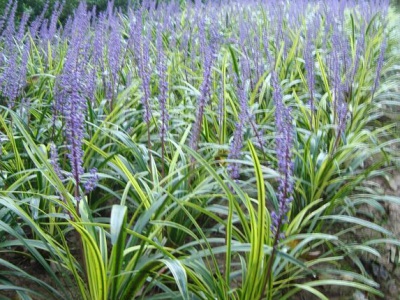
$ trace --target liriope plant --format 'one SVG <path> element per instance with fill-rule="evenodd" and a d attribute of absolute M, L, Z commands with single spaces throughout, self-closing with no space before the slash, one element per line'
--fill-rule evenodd
<path fill-rule="evenodd" d="M 44 267 L 55 286 L 37 281 L 53 297 L 93 299 L 171 298 L 222 299 L 287 299 L 301 291 L 326 299 L 320 287 L 327 284 L 351 287 L 379 295 L 377 284 L 357 272 L 364 272 L 354 253 L 380 255 L 372 246 L 389 241 L 396 244 L 390 233 L 382 227 L 357 217 L 355 207 L 365 202 L 381 208 L 379 201 L 396 201 L 386 197 L 380 199 L 359 192 L 366 180 L 383 174 L 382 168 L 390 163 L 391 147 L 397 140 L 387 141 L 394 125 L 379 126 L 382 119 L 381 105 L 395 104 L 386 88 L 390 82 L 385 80 L 379 85 L 379 78 L 389 76 L 394 61 L 386 58 L 395 52 L 396 35 L 386 17 L 384 2 L 337 5 L 329 1 L 310 7 L 300 1 L 270 8 L 258 1 L 234 1 L 229 8 L 226 2 L 176 4 L 145 5 L 139 12 L 132 10 L 128 17 L 117 14 L 110 5 L 107 12 L 98 16 L 81 6 L 71 20 L 56 29 L 39 17 L 21 36 L 12 25 L 12 16 L 1 35 L 1 109 L 0 113 L 2 224 L 8 234 L 2 234 L 2 252 L 21 246 Z M 338 223 L 370 228 L 389 237 L 362 245 L 345 245 L 345 233 L 326 231 L 328 226 Z M 356 263 L 355 272 L 323 270 L 327 262 L 336 268 L 349 257 Z M 76 292 L 54 287 L 65 283 L 57 279 L 51 265 L 69 279 Z M 1 280 L 24 297 L 29 298 L 29 291 L 11 284 L 4 271 Z M 77 256 L 76 247 L 65 235 L 75 235 L 83 251 Z M 14 265 L 2 260 L 3 266 L 32 278 Z M 16 230 L 21 225 L 32 232 L 32 237 Z M 367 159 L 371 156 L 383 158 L 367 166 Z M 352 282 L 337 279 L 339 275 L 355 278 Z M 12 61 L 17 66 L 15 74 L 11 72 Z"/>

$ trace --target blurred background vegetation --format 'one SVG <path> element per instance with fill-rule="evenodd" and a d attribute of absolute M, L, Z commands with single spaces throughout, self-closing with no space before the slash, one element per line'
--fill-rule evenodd
<path fill-rule="evenodd" d="M 47 2 L 49 8 L 46 16 L 49 16 L 52 12 L 54 5 L 58 0 L 18 0 L 17 16 L 21 16 L 24 11 L 30 12 L 31 20 L 36 16 L 40 15 L 44 8 Z M 63 12 L 61 16 L 61 22 L 64 22 L 68 16 L 72 14 L 74 10 L 82 0 L 66 0 L 64 6 Z M 85 1 L 91 9 L 95 4 L 98 11 L 102 11 L 106 10 L 107 6 L 108 0 L 87 0 Z M 130 5 L 141 2 L 139 0 L 114 0 L 114 4 L 115 6 L 124 10 Z M 0 16 L 2 14 L 8 4 L 9 0 L 0 0 Z"/>
<path fill-rule="evenodd" d="M 45 6 L 46 2 L 50 3 L 49 4 L 49 8 L 47 14 L 47 16 L 51 14 L 54 4 L 59 0 L 18 0 L 17 16 L 21 16 L 24 11 L 29 11 L 31 16 L 31 20 L 36 16 L 40 14 Z M 72 14 L 74 10 L 82 0 L 66 0 L 63 12 L 60 19 L 63 23 L 67 18 L 68 16 Z M 141 0 L 114 0 L 114 5 L 119 8 L 124 12 L 128 6 L 140 4 Z M 86 0 L 86 2 L 90 8 L 96 5 L 98 11 L 104 11 L 106 8 L 109 0 Z M 0 15 L 1 15 L 10 0 L 0 0 Z M 400 9 L 400 0 L 390 0 L 393 5 Z M 168 0 L 157 0 L 157 2 L 170 1 Z"/>

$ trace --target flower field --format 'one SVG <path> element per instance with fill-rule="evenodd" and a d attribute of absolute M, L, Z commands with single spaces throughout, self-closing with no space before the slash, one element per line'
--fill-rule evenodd
<path fill-rule="evenodd" d="M 17 2 L 10 0 L 0 22 L 0 299 L 83 299 L 87 300 L 126 299 L 351 299 L 390 299 L 381 279 L 374 268 L 385 254 L 385 246 L 395 249 L 392 260 L 399 262 L 400 236 L 388 228 L 388 205 L 400 205 L 400 197 L 382 192 L 381 184 L 389 184 L 399 165 L 400 35 L 400 17 L 387 1 L 287 0 L 144 1 L 122 13 L 110 2 L 107 11 L 98 12 L 82 3 L 65 23 L 58 22 L 64 3 L 45 8 L 39 17 L 16 16 Z"/>

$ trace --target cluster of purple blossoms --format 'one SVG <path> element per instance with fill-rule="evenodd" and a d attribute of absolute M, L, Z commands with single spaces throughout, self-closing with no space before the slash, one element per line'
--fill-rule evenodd
<path fill-rule="evenodd" d="M 90 177 L 84 184 L 84 188 L 85 194 L 88 194 L 93 191 L 96 187 L 98 183 L 99 179 L 98 173 L 96 168 L 93 168 L 89 171 Z"/>
<path fill-rule="evenodd" d="M 149 126 L 151 118 L 151 112 L 150 99 L 151 95 L 150 88 L 151 71 L 150 67 L 149 46 L 150 41 L 148 36 L 144 36 L 142 33 L 143 24 L 142 23 L 142 11 L 138 11 L 134 21 L 131 25 L 132 40 L 134 49 L 134 54 L 138 67 L 138 73 L 142 81 L 142 85 L 143 93 L 142 102 L 144 110 L 144 120 Z"/>
<path fill-rule="evenodd" d="M 336 126 L 336 147 L 347 126 L 348 106 L 346 96 L 350 94 L 352 90 L 353 80 L 358 68 L 358 58 L 352 58 L 350 48 L 350 44 L 348 39 L 345 34 L 342 34 L 342 27 L 341 27 L 333 32 L 331 39 L 332 47 L 331 51 L 327 55 L 326 60 L 328 68 L 328 76 L 331 82 L 332 100 L 332 106 L 331 110 L 333 114 L 333 118 Z M 338 8 L 333 14 L 334 20 L 337 20 L 338 24 L 342 24 L 344 16 L 342 16 L 344 8 Z M 363 37 L 361 36 L 357 41 L 357 50 L 358 54 L 361 54 L 363 46 Z"/>
<path fill-rule="evenodd" d="M 40 35 L 40 29 L 42 26 L 43 22 L 45 22 L 45 14 L 47 11 L 49 7 L 49 3 L 47 0 L 42 11 L 40 15 L 30 24 L 30 29 L 29 29 L 31 37 L 36 37 Z"/>
<path fill-rule="evenodd" d="M 121 25 L 117 17 L 113 11 L 113 7 L 109 3 L 107 14 L 108 15 L 107 24 L 110 29 L 108 40 L 109 40 L 107 47 L 108 57 L 109 77 L 106 95 L 108 99 L 112 102 L 115 97 L 115 94 L 118 87 L 118 79 L 119 73 L 121 66 L 122 61 L 122 57 L 124 50 L 121 39 Z"/>
<path fill-rule="evenodd" d="M 9 1 L 8 5 L 6 9 L 6 13 L 10 13 L 8 15 L 6 14 L 3 15 L 3 19 L 6 19 L 7 21 L 6 27 L 1 32 L 1 37 L 4 41 L 5 45 L 5 47 L 10 49 L 13 45 L 15 43 L 14 39 L 15 33 L 16 35 L 15 25 L 15 21 L 17 6 L 17 1 Z"/>
<path fill-rule="evenodd" d="M 39 36 L 41 41 L 45 43 L 52 40 L 56 35 L 57 31 L 57 23 L 64 7 L 65 1 L 65 0 L 61 2 L 58 1 L 54 4 L 52 14 L 50 18 L 50 20 L 46 19 L 44 19 L 40 22 L 39 31 Z"/>
<path fill-rule="evenodd" d="M 2 49 L 0 60 L 0 65 L 3 69 L 3 72 L 0 76 L 0 92 L 7 102 L 7 106 L 11 108 L 14 107 L 16 101 L 26 84 L 28 64 L 31 47 L 30 39 L 22 40 L 22 44 L 15 41 L 15 37 L 20 34 L 18 32 L 22 30 L 20 27 L 17 33 L 14 25 L 17 2 L 10 1 L 7 7 L 2 19 L 0 20 L 0 42 L 4 43 Z M 28 16 L 21 19 L 20 26 L 25 27 Z M 8 21 L 4 30 L 1 30 L 4 26 L 4 18 L 8 16 Z"/>
<path fill-rule="evenodd" d="M 50 163 L 51 163 L 56 174 L 60 180 L 66 179 L 65 178 L 63 174 L 59 163 L 57 147 L 56 146 L 54 143 L 51 143 L 50 146 Z"/>
<path fill-rule="evenodd" d="M 30 15 L 30 13 L 28 12 L 24 12 L 21 18 L 18 31 L 16 37 L 17 40 L 22 40 L 24 38 L 26 26 L 28 22 Z"/>
<path fill-rule="evenodd" d="M 279 205 L 278 210 L 271 213 L 272 221 L 271 230 L 276 233 L 280 233 L 281 226 L 286 222 L 286 217 L 293 199 L 292 195 L 294 190 L 294 181 L 293 177 L 294 169 L 293 153 L 294 139 L 294 129 L 292 124 L 290 108 L 286 107 L 283 102 L 283 97 L 281 87 L 278 80 L 278 75 L 273 71 L 271 79 L 271 84 L 274 90 L 273 94 L 273 98 L 276 108 L 275 112 L 276 132 L 276 150 L 278 162 L 278 170 L 280 174 L 278 190 L 277 196 Z"/>
<path fill-rule="evenodd" d="M 212 68 L 218 49 L 218 44 L 219 36 L 218 38 L 217 28 L 213 27 L 216 24 L 212 24 L 209 29 L 210 33 L 210 38 L 207 42 L 200 45 L 201 53 L 204 53 L 204 60 L 203 81 L 200 88 L 200 96 L 198 100 L 197 107 L 195 123 L 193 129 L 193 133 L 191 137 L 189 145 L 192 149 L 197 150 L 201 131 L 204 112 L 209 99 L 211 90 Z"/>
<path fill-rule="evenodd" d="M 15 46 L 14 48 L 14 52 L 10 53 L 6 61 L 7 64 L 3 73 L 0 77 L 0 87 L 2 95 L 7 99 L 7 104 L 10 108 L 14 107 L 15 103 L 21 92 L 26 83 L 26 79 L 27 71 L 30 49 L 30 42 L 28 41 L 23 44 L 23 52 L 21 58 Z"/>
<path fill-rule="evenodd" d="M 314 45 L 318 29 L 320 25 L 319 20 L 319 16 L 315 15 L 312 20 L 308 25 L 304 50 L 303 57 L 304 55 L 305 64 L 306 76 L 309 93 L 309 101 L 311 117 L 310 119 L 313 120 L 313 115 L 315 111 L 315 101 L 314 97 L 315 89 L 315 73 L 313 52 L 316 46 Z"/>
<path fill-rule="evenodd" d="M 245 123 L 248 118 L 248 107 L 246 91 L 245 84 L 246 84 L 245 79 L 241 81 L 237 79 L 238 83 L 238 98 L 240 107 L 239 119 L 236 125 L 232 142 L 230 147 L 230 151 L 228 155 L 228 160 L 236 160 L 240 158 L 241 151 L 243 146 L 243 138 L 245 126 Z M 228 165 L 227 170 L 230 176 L 234 180 L 238 180 L 240 173 L 239 164 L 236 162 L 230 162 Z"/>
<path fill-rule="evenodd" d="M 75 193 L 75 197 L 78 202 L 81 198 L 79 192 L 79 188 L 84 171 L 83 164 L 83 146 L 85 118 L 87 107 L 87 99 L 89 94 L 87 82 L 89 78 L 89 53 L 88 48 L 89 42 L 86 33 L 90 25 L 87 17 L 86 6 L 81 4 L 76 13 L 72 25 L 73 27 L 70 46 L 68 50 L 62 74 L 57 79 L 54 112 L 62 115 L 65 125 L 65 133 L 68 151 L 67 155 L 71 166 L 72 177 L 74 178 L 76 186 Z M 96 181 L 95 175 L 91 180 Z M 88 187 L 93 184 L 87 183 Z"/>

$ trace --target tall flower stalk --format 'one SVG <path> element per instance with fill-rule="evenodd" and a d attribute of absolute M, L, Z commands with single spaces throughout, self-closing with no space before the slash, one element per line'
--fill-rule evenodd
<path fill-rule="evenodd" d="M 291 113 L 290 108 L 286 107 L 283 102 L 283 96 L 281 87 L 278 80 L 278 75 L 273 71 L 271 79 L 271 84 L 273 88 L 273 98 L 275 105 L 276 139 L 276 152 L 278 163 L 279 179 L 279 183 L 277 196 L 278 200 L 278 206 L 276 210 L 271 213 L 272 223 L 271 229 L 274 234 L 274 239 L 271 254 L 268 263 L 264 287 L 264 291 L 271 277 L 273 261 L 277 250 L 278 241 L 283 237 L 282 227 L 287 221 L 287 215 L 290 209 L 290 205 L 293 200 L 294 182 L 293 176 L 294 172 L 293 152 L 294 140 L 294 130 L 291 119 Z"/>
<path fill-rule="evenodd" d="M 311 128 L 314 128 L 315 108 L 315 101 L 314 97 L 315 91 L 315 79 L 314 60 L 313 56 L 314 46 L 314 41 L 316 33 L 312 30 L 316 30 L 314 26 L 319 26 L 319 24 L 314 21 L 308 26 L 306 42 L 304 50 L 304 56 L 306 75 L 307 82 L 309 94 L 310 118 L 310 124 Z M 320 20 L 319 19 L 315 17 L 314 19 Z"/>
<path fill-rule="evenodd" d="M 107 81 L 108 86 L 107 87 L 106 95 L 110 102 L 110 111 L 112 110 L 116 95 L 116 92 L 118 88 L 118 73 L 120 69 L 123 51 L 123 46 L 121 42 L 121 30 L 118 18 L 113 13 L 112 7 L 109 7 L 108 18 L 108 25 L 111 29 L 109 33 L 109 38 L 107 50 L 108 54 L 109 78 Z"/>
<path fill-rule="evenodd" d="M 134 55 L 137 63 L 139 76 L 142 82 L 142 88 L 143 94 L 142 98 L 142 103 L 144 110 L 144 114 L 143 118 L 147 126 L 147 141 L 149 152 L 150 154 L 151 144 L 150 126 L 152 111 L 151 113 L 150 99 L 151 95 L 150 84 L 151 75 L 150 62 L 149 52 L 150 48 L 150 36 L 143 36 L 142 31 L 142 10 L 137 12 L 136 19 L 132 25 L 131 31 L 133 34 L 132 38 L 134 50 Z"/>
<path fill-rule="evenodd" d="M 161 146 L 162 166 L 162 177 L 166 176 L 165 175 L 165 147 L 166 137 L 168 129 L 168 125 L 169 115 L 167 106 L 168 90 L 168 86 L 166 58 L 163 46 L 161 28 L 159 28 L 157 36 L 157 41 L 158 57 L 157 66 L 159 78 L 159 103 L 161 124 L 160 131 Z"/>
<path fill-rule="evenodd" d="M 216 29 L 211 27 L 210 30 L 210 39 L 208 42 L 203 35 L 204 33 L 200 30 L 200 52 L 204 55 L 204 60 L 203 81 L 200 88 L 200 95 L 197 104 L 196 117 L 193 129 L 193 133 L 190 140 L 190 146 L 193 150 L 197 150 L 201 132 L 203 119 L 205 108 L 207 105 L 210 97 L 211 87 L 212 72 L 212 68 L 215 58 L 217 51 L 217 45 L 218 39 Z"/>
<path fill-rule="evenodd" d="M 84 174 L 83 161 L 83 142 L 85 130 L 85 117 L 87 109 L 87 99 L 90 94 L 88 82 L 90 81 L 89 62 L 89 55 L 87 50 L 88 42 L 86 38 L 86 33 L 89 27 L 89 21 L 86 14 L 86 6 L 81 4 L 74 19 L 73 28 L 71 39 L 71 46 L 67 54 L 63 72 L 57 79 L 54 112 L 61 115 L 64 121 L 65 134 L 68 152 L 67 156 L 71 166 L 72 177 L 75 182 L 75 187 L 74 194 L 77 205 L 81 199 L 80 187 L 82 175 Z M 93 174 L 92 178 L 96 178 Z M 91 184 L 85 183 L 89 186 Z"/>
<path fill-rule="evenodd" d="M 230 151 L 228 156 L 228 160 L 235 160 L 239 159 L 240 155 L 243 145 L 243 137 L 246 120 L 248 119 L 248 107 L 246 91 L 245 86 L 245 78 L 241 78 L 244 80 L 238 80 L 238 95 L 240 107 L 240 111 L 239 116 L 235 129 L 234 134 L 230 148 Z M 236 162 L 230 162 L 227 168 L 228 172 L 230 176 L 233 180 L 237 180 L 240 174 L 239 171 L 239 164 Z"/>
<path fill-rule="evenodd" d="M 332 84 L 333 120 L 336 126 L 336 135 L 332 153 L 334 153 L 339 145 L 340 140 L 346 129 L 347 115 L 348 110 L 345 96 L 349 91 L 351 84 L 349 80 L 352 72 L 350 59 L 348 55 L 349 51 L 347 42 L 344 38 L 340 37 L 338 33 L 335 33 L 332 38 L 332 41 L 336 46 L 328 56 L 328 64 L 330 71 L 330 76 Z"/>
<path fill-rule="evenodd" d="M 273 230 L 276 234 L 276 240 L 279 240 L 282 227 L 285 221 L 285 217 L 289 211 L 290 205 L 293 199 L 292 195 L 294 189 L 293 174 L 294 170 L 293 155 L 292 151 L 294 143 L 294 130 L 291 119 L 291 112 L 290 108 L 285 106 L 283 102 L 283 98 L 281 88 L 279 84 L 277 75 L 274 71 L 272 75 L 272 85 L 274 89 L 273 98 L 276 108 L 275 112 L 276 132 L 276 152 L 278 164 L 278 169 L 280 176 L 278 190 L 278 203 L 279 203 L 277 211 L 271 213 Z"/>

